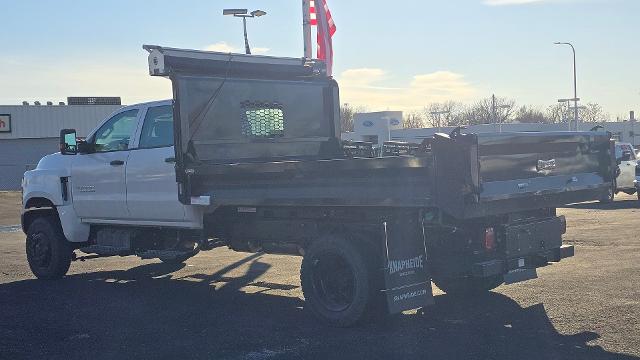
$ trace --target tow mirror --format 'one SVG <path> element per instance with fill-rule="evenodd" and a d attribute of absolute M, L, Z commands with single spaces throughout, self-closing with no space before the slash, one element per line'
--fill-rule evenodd
<path fill-rule="evenodd" d="M 61 154 L 66 155 L 74 155 L 78 153 L 78 144 L 76 134 L 76 129 L 62 129 L 60 132 L 60 150 Z"/>

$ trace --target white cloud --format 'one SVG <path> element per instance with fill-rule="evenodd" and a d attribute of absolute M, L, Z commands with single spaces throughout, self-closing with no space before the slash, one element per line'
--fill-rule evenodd
<path fill-rule="evenodd" d="M 477 90 L 460 74 L 449 71 L 439 71 L 431 73 L 415 75 L 407 86 L 393 87 L 383 86 L 382 82 L 391 78 L 382 69 L 370 68 L 362 68 L 360 69 L 350 69 L 342 72 L 338 78 L 341 90 L 341 101 L 358 106 L 364 106 L 371 110 L 401 110 L 405 111 L 418 110 L 430 103 L 451 100 L 465 101 L 475 96 Z"/>
<path fill-rule="evenodd" d="M 252 54 L 261 55 L 267 54 L 270 50 L 269 48 L 261 47 L 254 47 L 256 48 L 251 48 L 251 50 Z"/>
<path fill-rule="evenodd" d="M 244 49 L 241 49 L 233 45 L 227 43 L 227 42 L 222 41 L 217 43 L 209 45 L 204 47 L 204 50 L 209 51 L 221 52 L 228 53 L 244 53 Z M 271 49 L 264 47 L 252 47 L 251 50 L 252 54 L 261 55 L 268 53 Z"/>
<path fill-rule="evenodd" d="M 102 65 L 86 61 L 71 61 L 43 63 L 39 59 L 33 58 L 12 59 L 0 58 L 0 68 L 12 70 L 0 72 L 0 83 L 11 86 L 0 86 L 0 102 L 5 104 L 39 100 L 43 103 L 50 100 L 54 102 L 65 101 L 67 96 L 120 96 L 125 104 L 130 104 L 146 101 L 167 99 L 172 97 L 171 83 L 168 79 L 149 76 L 145 56 L 141 56 L 139 60 L 130 63 L 122 60 L 104 60 Z"/>
<path fill-rule="evenodd" d="M 238 52 L 237 48 L 223 41 L 217 43 L 209 45 L 204 48 L 204 50 L 208 51 L 225 52 L 225 53 Z"/>

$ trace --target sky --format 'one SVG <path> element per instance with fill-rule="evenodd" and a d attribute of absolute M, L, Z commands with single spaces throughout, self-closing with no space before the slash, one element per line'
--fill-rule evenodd
<path fill-rule="evenodd" d="M 571 42 L 577 47 L 578 95 L 584 102 L 598 102 L 613 117 L 627 118 L 630 109 L 640 113 L 640 0 L 457 0 L 349 1 L 327 0 L 337 26 L 334 42 L 334 74 L 341 87 L 341 101 L 373 110 L 418 110 L 431 103 L 452 100 L 470 102 L 494 94 L 541 108 L 557 103 L 557 99 L 573 97 L 572 53 L 570 47 L 553 45 L 555 41 Z M 267 16 L 249 20 L 249 37 L 254 53 L 278 56 L 303 57 L 301 0 L 218 0 L 148 1 L 0 0 L 0 104 L 18 104 L 24 101 L 65 101 L 67 96 L 121 96 L 126 104 L 171 97 L 170 80 L 149 77 L 144 43 L 175 47 L 241 52 L 243 48 L 242 25 L 240 19 L 222 16 L 222 8 L 265 9 Z"/>

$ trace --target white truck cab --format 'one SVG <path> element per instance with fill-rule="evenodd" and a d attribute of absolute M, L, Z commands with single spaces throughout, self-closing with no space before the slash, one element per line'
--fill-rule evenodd
<path fill-rule="evenodd" d="M 75 149 L 68 149 L 43 157 L 35 170 L 25 172 L 22 184 L 23 194 L 23 207 L 22 226 L 27 235 L 39 231 L 41 240 L 49 231 L 53 237 L 56 231 L 62 231 L 70 246 L 80 248 L 86 245 L 93 230 L 100 246 L 92 250 L 108 250 L 107 253 L 117 252 L 129 245 L 135 236 L 131 232 L 124 237 L 126 244 L 122 244 L 123 234 L 108 236 L 115 228 L 160 229 L 175 229 L 173 241 L 179 240 L 180 230 L 197 231 L 202 228 L 202 212 L 197 206 L 185 205 L 179 202 L 174 164 L 173 129 L 173 113 L 172 100 L 133 105 L 121 108 L 106 119 L 80 143 L 76 144 Z M 39 266 L 34 258 L 43 257 L 52 244 L 40 244 L 41 253 L 37 254 L 38 244 L 33 244 L 32 255 L 29 259 L 32 269 Z M 47 268 L 46 263 L 40 264 L 42 277 L 54 277 L 62 270 Z M 174 259 L 180 253 L 152 254 L 147 252 L 147 256 Z M 64 130 L 67 136 L 75 138 L 75 131 Z M 51 217 L 36 216 L 47 212 L 53 212 Z M 35 230 L 31 229 L 34 220 L 40 221 Z M 34 238 L 29 236 L 27 250 L 29 256 L 29 238 Z M 51 224 L 43 224 L 47 218 Z M 120 240 L 110 241 L 112 237 Z M 194 250 L 190 244 L 189 251 Z"/>

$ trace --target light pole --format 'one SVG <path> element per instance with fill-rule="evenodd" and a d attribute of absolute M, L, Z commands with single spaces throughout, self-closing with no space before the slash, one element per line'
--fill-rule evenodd
<path fill-rule="evenodd" d="M 574 105 L 575 109 L 574 113 L 575 129 L 577 132 L 579 119 L 578 108 L 577 83 L 576 60 L 576 55 L 575 48 L 571 43 L 565 42 L 556 42 L 555 45 L 567 45 L 571 47 L 573 54 L 573 64 L 574 86 L 574 99 L 575 103 Z"/>
<path fill-rule="evenodd" d="M 251 54 L 250 48 L 248 40 L 247 29 L 247 21 L 246 23 L 247 18 L 261 17 L 267 14 L 264 10 L 255 10 L 248 14 L 247 15 L 248 9 L 223 9 L 223 15 L 231 15 L 235 17 L 239 17 L 242 18 L 243 22 L 245 49 L 246 54 Z"/>
<path fill-rule="evenodd" d="M 567 110 L 571 110 L 571 107 L 570 102 L 574 101 L 574 102 L 578 103 L 576 102 L 580 101 L 580 98 L 574 98 L 570 99 L 558 99 L 558 102 L 563 104 L 566 103 L 567 105 Z M 566 119 L 568 121 L 569 129 L 567 130 L 571 131 L 572 129 L 571 122 Z M 564 111 L 563 112 L 563 120 L 565 120 Z M 577 122 L 575 126 L 576 128 L 577 131 Z"/>

